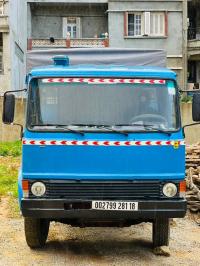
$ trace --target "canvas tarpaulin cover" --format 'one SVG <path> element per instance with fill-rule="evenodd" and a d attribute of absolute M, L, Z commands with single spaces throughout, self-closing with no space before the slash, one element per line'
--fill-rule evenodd
<path fill-rule="evenodd" d="M 99 65 L 113 65 L 136 66 L 149 66 L 166 67 L 166 55 L 165 51 L 161 50 L 144 50 L 138 49 L 106 48 L 74 48 L 68 49 L 57 49 L 35 50 L 29 51 L 27 54 L 27 74 L 33 67 L 39 67 L 48 65 L 52 65 L 52 58 L 57 55 L 64 55 L 69 57 L 70 61 L 70 65 L 90 64 Z"/>

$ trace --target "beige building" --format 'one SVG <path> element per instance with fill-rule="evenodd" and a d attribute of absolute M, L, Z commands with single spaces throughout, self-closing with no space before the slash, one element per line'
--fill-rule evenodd
<path fill-rule="evenodd" d="M 167 57 L 167 66 L 177 72 L 179 84 L 181 88 L 187 88 L 187 76 L 187 0 L 151 0 L 149 1 L 141 0 L 40 0 L 0 0 L 0 49 L 2 56 L 0 67 L 0 92 L 10 89 L 18 90 L 24 88 L 24 79 L 26 72 L 25 66 L 27 50 L 62 47 L 101 47 L 147 49 L 162 49 L 166 51 Z M 8 9 L 9 11 L 9 20 L 8 17 Z"/>
<path fill-rule="evenodd" d="M 5 91 L 10 89 L 11 80 L 10 75 L 11 70 L 10 61 L 10 51 L 9 22 L 8 14 L 9 6 L 9 1 L 7 0 L 0 0 L 0 95 L 2 95 Z"/>

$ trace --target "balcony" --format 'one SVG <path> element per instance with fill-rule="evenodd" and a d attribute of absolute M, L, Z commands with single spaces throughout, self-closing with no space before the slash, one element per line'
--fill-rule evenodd
<path fill-rule="evenodd" d="M 188 31 L 188 54 L 189 58 L 195 57 L 196 56 L 200 56 L 200 27 L 196 28 L 189 28 Z"/>
<path fill-rule="evenodd" d="M 105 32 L 108 32 L 108 15 L 106 11 L 108 10 L 108 4 L 104 1 L 95 1 L 64 1 L 67 3 L 58 3 L 55 1 L 50 1 L 47 3 L 29 3 L 28 5 L 29 15 L 27 23 L 28 23 L 28 36 L 31 36 L 28 42 L 28 50 L 40 49 L 63 48 L 103 48 L 109 46 L 108 33 L 106 36 Z"/>
<path fill-rule="evenodd" d="M 28 39 L 28 50 L 40 49 L 57 48 L 104 48 L 109 46 L 109 41 L 108 36 L 109 35 L 105 34 L 105 38 L 70 38 L 69 35 L 66 39 L 62 38 L 46 38 Z"/>

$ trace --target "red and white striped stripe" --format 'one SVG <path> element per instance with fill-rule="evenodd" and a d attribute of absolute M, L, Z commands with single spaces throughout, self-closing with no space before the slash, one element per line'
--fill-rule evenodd
<path fill-rule="evenodd" d="M 121 79 L 103 78 L 48 78 L 46 79 L 42 79 L 42 82 L 45 83 L 85 83 L 104 84 L 114 84 L 119 83 L 140 84 L 164 84 L 166 83 L 165 80 L 153 79 Z"/>
<path fill-rule="evenodd" d="M 185 142 L 181 140 L 173 141 L 163 141 L 159 140 L 149 141 L 115 141 L 101 140 L 103 141 L 95 140 L 85 140 L 81 141 L 73 140 L 39 140 L 23 139 L 23 145 L 53 145 L 74 146 L 72 145 L 79 146 L 168 146 L 173 145 L 171 146 L 178 145 L 185 145 Z"/>

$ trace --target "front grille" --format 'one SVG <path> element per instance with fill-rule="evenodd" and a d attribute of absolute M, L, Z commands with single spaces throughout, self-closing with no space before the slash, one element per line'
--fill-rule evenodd
<path fill-rule="evenodd" d="M 48 182 L 46 181 L 42 181 L 46 186 L 46 192 L 43 198 L 50 198 L 54 199 L 63 198 L 70 199 L 93 200 L 123 200 L 146 199 L 154 199 L 162 197 L 162 186 L 161 182 L 151 181 L 144 181 L 136 182 L 138 181 L 130 182 L 123 182 L 117 181 L 113 182 L 93 181 L 80 181 L 82 182 L 74 181 L 52 181 Z M 30 192 L 30 198 L 34 198 L 34 197 Z"/>

